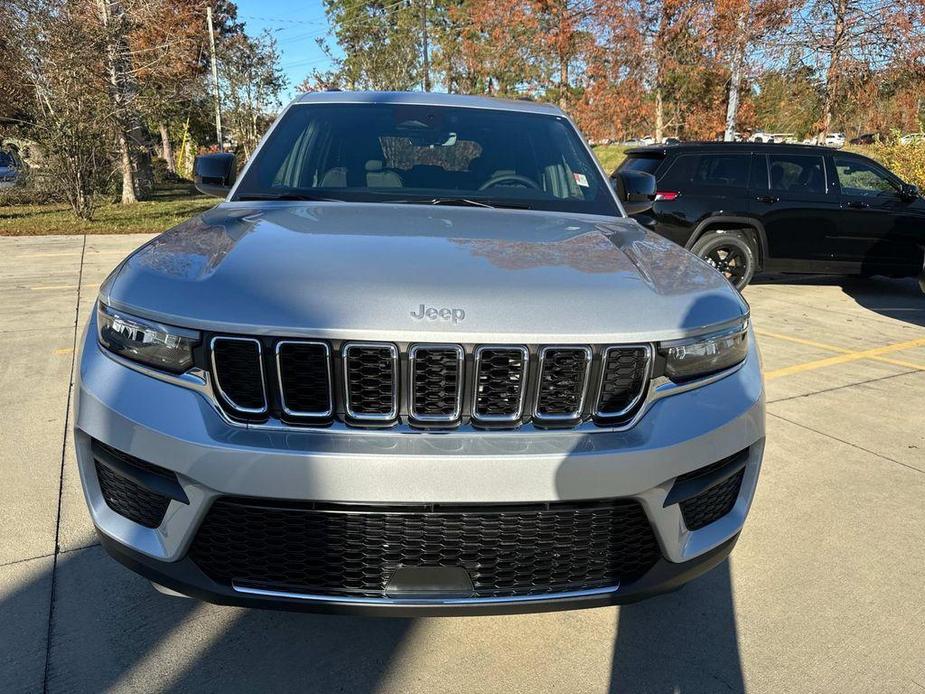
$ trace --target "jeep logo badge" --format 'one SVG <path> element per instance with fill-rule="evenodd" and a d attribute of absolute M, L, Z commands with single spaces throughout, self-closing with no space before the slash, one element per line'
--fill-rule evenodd
<path fill-rule="evenodd" d="M 410 312 L 411 317 L 417 320 L 424 320 L 422 319 L 451 321 L 455 324 L 464 320 L 466 316 L 465 310 L 458 308 L 437 308 L 420 304 L 418 310 Z"/>

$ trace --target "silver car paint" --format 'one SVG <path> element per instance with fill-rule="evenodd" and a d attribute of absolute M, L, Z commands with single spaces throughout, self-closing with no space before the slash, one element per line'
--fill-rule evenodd
<path fill-rule="evenodd" d="M 369 203 L 225 203 L 158 237 L 131 256 L 100 297 L 106 304 L 179 326 L 255 334 L 311 335 L 319 338 L 475 342 L 489 341 L 606 343 L 679 338 L 740 317 L 748 311 L 744 301 L 715 270 L 678 246 L 647 231 L 633 220 L 544 212 Z M 415 321 L 411 314 L 422 304 L 463 308 L 465 321 Z"/>
<path fill-rule="evenodd" d="M 764 447 L 764 393 L 757 349 L 753 343 L 743 367 L 715 382 L 659 400 L 637 424 L 627 431 L 571 431 L 463 432 L 444 434 L 318 430 L 280 431 L 230 427 L 201 393 L 144 375 L 117 362 L 98 346 L 92 320 L 83 342 L 78 377 L 75 440 L 84 491 L 96 526 L 104 533 L 156 558 L 173 561 L 183 555 L 209 503 L 217 494 L 355 502 L 522 502 L 617 497 L 637 497 L 645 506 L 667 558 L 682 562 L 717 546 L 740 530 L 753 496 Z M 112 512 L 101 495 L 89 450 L 90 436 L 145 460 L 151 460 L 178 473 L 191 504 L 171 503 L 163 526 L 151 531 Z M 697 469 L 751 446 L 748 473 L 733 514 L 693 533 L 684 527 L 677 506 L 661 506 L 675 476 Z"/>

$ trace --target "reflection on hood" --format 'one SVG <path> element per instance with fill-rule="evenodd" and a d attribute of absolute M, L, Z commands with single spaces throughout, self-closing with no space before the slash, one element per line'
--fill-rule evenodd
<path fill-rule="evenodd" d="M 540 267 L 565 266 L 587 273 L 611 273 L 621 260 L 620 252 L 606 237 L 595 231 L 560 240 L 552 241 L 481 239 L 453 239 L 454 243 L 466 248 L 475 256 L 485 258 L 497 267 L 513 270 L 529 269 Z"/>
<path fill-rule="evenodd" d="M 227 223 L 214 225 L 209 223 L 209 212 L 176 226 L 159 236 L 136 253 L 132 261 L 140 266 L 182 280 L 193 281 L 202 280 L 211 276 L 240 239 L 253 226 L 240 218 L 230 215 L 223 215 L 218 219 Z"/>

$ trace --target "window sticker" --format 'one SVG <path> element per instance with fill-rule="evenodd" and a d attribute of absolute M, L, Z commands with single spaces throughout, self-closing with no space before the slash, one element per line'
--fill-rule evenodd
<path fill-rule="evenodd" d="M 573 174 L 576 184 L 582 187 L 590 187 L 586 176 L 583 174 L 575 172 Z"/>

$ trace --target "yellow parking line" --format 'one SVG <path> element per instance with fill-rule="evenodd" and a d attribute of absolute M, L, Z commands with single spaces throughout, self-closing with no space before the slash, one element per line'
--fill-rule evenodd
<path fill-rule="evenodd" d="M 76 289 L 78 285 L 49 285 L 45 286 L 33 286 L 28 288 L 34 291 L 59 290 L 68 289 Z"/>
<path fill-rule="evenodd" d="M 62 356 L 72 354 L 75 348 L 71 347 L 69 348 L 59 348 L 54 350 L 54 355 L 58 356 Z"/>
<path fill-rule="evenodd" d="M 810 340 L 793 336 L 770 332 L 762 330 L 755 330 L 756 334 L 760 336 L 765 336 L 792 342 L 825 350 L 843 353 L 851 353 L 852 350 Z"/>
<path fill-rule="evenodd" d="M 766 381 L 781 377 L 864 359 L 872 359 L 919 370 L 925 370 L 925 366 L 910 362 L 881 358 L 885 354 L 925 346 L 925 337 L 908 341 L 860 351 L 852 351 L 832 346 L 828 346 L 794 337 L 792 341 L 841 352 L 839 355 L 769 371 L 765 373 Z M 791 339 L 785 336 L 780 336 L 763 333 L 769 336 L 780 337 L 784 339 Z"/>
<path fill-rule="evenodd" d="M 856 354 L 853 350 L 792 336 L 760 330 L 755 332 L 761 336 L 765 336 L 792 342 L 825 350 L 845 354 Z M 884 363 L 920 370 L 925 368 L 922 364 L 893 359 L 880 356 L 868 356 L 867 358 Z"/>

